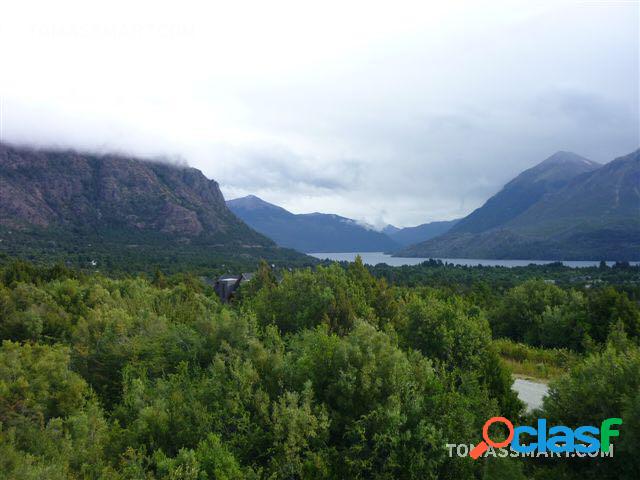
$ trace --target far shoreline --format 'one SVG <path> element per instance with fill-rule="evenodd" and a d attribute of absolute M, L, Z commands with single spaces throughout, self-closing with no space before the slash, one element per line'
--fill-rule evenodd
<path fill-rule="evenodd" d="M 418 265 L 429 260 L 441 261 L 450 264 L 464 266 L 507 267 L 525 267 L 532 264 L 537 265 L 544 265 L 560 263 L 567 267 L 574 268 L 585 268 L 596 267 L 600 265 L 600 260 L 551 260 L 505 259 L 476 259 L 454 258 L 432 258 L 410 257 L 395 257 L 389 254 L 382 252 L 316 252 L 306 254 L 320 260 L 342 261 L 353 262 L 358 254 L 362 258 L 363 263 L 374 266 L 380 263 L 384 263 L 390 266 Z M 640 261 L 629 261 L 629 265 L 636 266 L 640 265 Z M 609 260 L 605 262 L 610 268 L 617 262 Z"/>

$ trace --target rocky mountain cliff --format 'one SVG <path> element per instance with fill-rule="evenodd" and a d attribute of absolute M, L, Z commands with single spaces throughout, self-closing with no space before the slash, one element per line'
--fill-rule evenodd
<path fill-rule="evenodd" d="M 50 246 L 78 248 L 88 242 L 110 245 L 115 248 L 138 248 L 146 246 L 161 245 L 165 248 L 192 246 L 207 250 L 234 251 L 238 254 L 260 252 L 266 256 L 281 253 L 273 242 L 250 228 L 228 209 L 217 183 L 207 178 L 197 169 L 117 155 L 99 155 L 57 150 L 40 150 L 0 144 L 0 228 L 2 249 L 15 254 L 25 241 L 29 244 L 45 241 Z"/>

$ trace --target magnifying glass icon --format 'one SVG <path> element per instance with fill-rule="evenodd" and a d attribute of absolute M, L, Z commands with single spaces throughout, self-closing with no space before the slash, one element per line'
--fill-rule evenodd
<path fill-rule="evenodd" d="M 479 457 L 491 446 L 495 448 L 502 448 L 507 446 L 513 438 L 514 434 L 514 428 L 511 422 L 504 417 L 492 417 L 483 425 L 482 434 L 484 441 L 481 442 L 471 450 L 470 455 L 473 459 L 477 459 Z M 495 442 L 490 439 L 488 433 L 488 429 L 492 424 L 498 422 L 503 423 L 507 426 L 509 433 L 507 439 L 502 442 Z"/>

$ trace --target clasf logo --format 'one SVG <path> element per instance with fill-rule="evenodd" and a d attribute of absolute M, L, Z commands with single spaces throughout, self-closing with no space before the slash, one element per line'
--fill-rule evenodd
<path fill-rule="evenodd" d="M 618 437 L 620 432 L 612 427 L 622 425 L 622 418 L 608 418 L 602 422 L 600 428 L 593 426 L 581 426 L 574 430 L 565 426 L 553 426 L 547 430 L 547 419 L 538 419 L 536 428 L 529 426 L 519 426 L 514 428 L 513 424 L 504 417 L 493 417 L 484 424 L 482 431 L 483 440 L 471 450 L 470 455 L 473 459 L 477 459 L 487 450 L 488 446 L 496 448 L 503 448 L 510 444 L 511 450 L 523 454 L 527 454 L 536 451 L 543 453 L 549 452 L 556 453 L 564 453 L 573 452 L 585 454 L 593 453 L 600 450 L 604 453 L 608 453 L 611 447 L 611 437 Z M 505 424 L 509 433 L 506 439 L 501 442 L 492 441 L 489 435 L 489 427 L 495 423 Z M 523 433 L 530 435 L 534 441 L 524 445 Z"/>

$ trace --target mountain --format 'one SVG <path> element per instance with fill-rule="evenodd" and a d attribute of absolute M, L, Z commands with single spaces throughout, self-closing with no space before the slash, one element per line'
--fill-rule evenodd
<path fill-rule="evenodd" d="M 562 260 L 640 260 L 640 150 L 601 166 L 574 154 L 559 152 L 535 167 L 524 172 L 506 185 L 500 192 L 442 236 L 411 246 L 397 254 L 401 256 L 460 258 L 537 259 Z"/>
<path fill-rule="evenodd" d="M 545 197 L 510 223 L 512 227 L 525 231 L 533 224 L 544 226 L 548 231 L 559 234 L 566 229 L 566 224 L 582 222 L 602 228 L 620 228 L 640 222 L 640 149 L 630 154 L 616 159 L 587 175 L 580 176 L 572 180 L 567 187 Z"/>
<path fill-rule="evenodd" d="M 298 254 L 283 251 L 267 238 L 251 229 L 228 209 L 216 181 L 207 179 L 198 169 L 116 155 L 100 155 L 58 150 L 40 150 L 0 144 L 0 249 L 6 253 L 32 256 L 44 252 L 51 254 L 72 252 L 76 255 L 120 257 L 144 257 L 162 264 L 165 259 L 186 256 L 212 260 L 216 255 L 276 258 L 289 255 L 299 258 Z"/>
<path fill-rule="evenodd" d="M 292 248 L 302 252 L 351 252 L 392 251 L 398 248 L 398 244 L 383 233 L 367 228 L 350 219 L 336 215 L 319 213 L 301 214 L 294 214 L 278 206 L 269 203 L 255 196 L 251 195 L 246 197 L 231 200 L 227 202 L 228 207 L 240 218 L 256 230 L 272 239 L 280 246 Z"/>
<path fill-rule="evenodd" d="M 385 234 L 389 236 L 390 236 L 402 230 L 403 229 L 390 224 L 389 224 L 384 227 L 383 227 L 381 231 Z"/>
<path fill-rule="evenodd" d="M 598 169 L 601 165 L 578 155 L 574 153 L 559 151 L 534 167 L 524 171 L 504 186 L 501 191 L 492 197 L 482 206 L 460 221 L 451 229 L 451 233 L 479 233 L 501 225 L 516 217 L 538 201 L 547 193 L 560 189 L 578 175 Z"/>
<path fill-rule="evenodd" d="M 382 230 L 385 233 L 393 240 L 404 247 L 424 241 L 436 237 L 445 233 L 451 229 L 459 221 L 459 219 L 448 221 L 439 221 L 431 222 L 412 227 L 399 228 L 392 225 L 389 225 Z"/>

